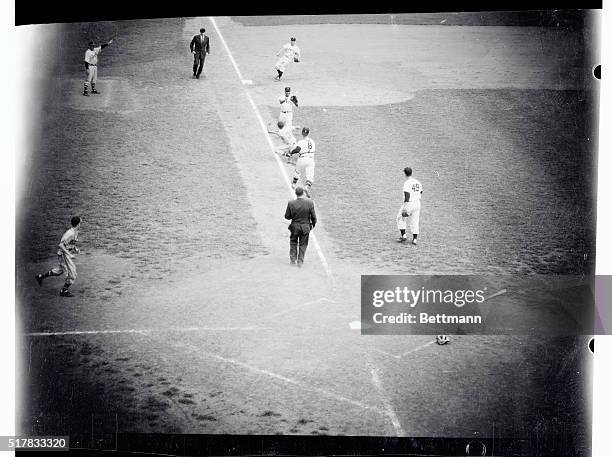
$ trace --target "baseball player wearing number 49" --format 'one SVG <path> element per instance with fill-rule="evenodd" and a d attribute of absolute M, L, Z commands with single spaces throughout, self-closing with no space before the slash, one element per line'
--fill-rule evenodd
<path fill-rule="evenodd" d="M 398 241 L 402 242 L 407 241 L 406 229 L 408 225 L 413 235 L 412 244 L 416 245 L 419 232 L 419 223 L 421 204 L 421 197 L 423 190 L 421 183 L 412 176 L 412 168 L 406 167 L 403 172 L 407 178 L 403 187 L 403 192 L 404 202 L 397 215 L 397 226 L 400 232 L 400 237 Z"/>
<path fill-rule="evenodd" d="M 91 93 L 96 94 L 100 93 L 96 90 L 95 86 L 97 82 L 98 55 L 102 49 L 111 44 L 113 41 L 112 39 L 107 43 L 102 44 L 96 48 L 93 41 L 89 42 L 89 46 L 85 53 L 84 61 L 87 74 L 87 78 L 84 84 L 84 90 L 83 95 L 88 97 L 88 85 L 91 84 Z"/>

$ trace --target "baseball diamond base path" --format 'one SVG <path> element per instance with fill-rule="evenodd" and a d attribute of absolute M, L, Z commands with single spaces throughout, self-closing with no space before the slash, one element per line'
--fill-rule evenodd
<path fill-rule="evenodd" d="M 502 436 L 529 438 L 562 425 L 568 433 L 560 444 L 566 449 L 586 449 L 588 407 L 584 387 L 590 371 L 590 353 L 582 339 L 543 340 L 535 338 L 457 336 L 444 348 L 431 343 L 432 337 L 362 337 L 348 325 L 359 318 L 360 274 L 458 272 L 517 272 L 498 258 L 506 239 L 508 207 L 486 199 L 510 188 L 498 166 L 519 149 L 514 130 L 501 127 L 495 132 L 507 150 L 490 149 L 491 180 L 483 178 L 482 205 L 501 207 L 499 218 L 490 217 L 489 232 L 461 238 L 461 229 L 454 235 L 470 249 L 485 246 L 487 262 L 469 266 L 459 245 L 445 246 L 443 230 L 423 230 L 423 244 L 415 248 L 394 244 L 397 191 L 401 185 L 407 137 L 397 113 L 409 112 L 453 131 L 440 144 L 468 164 L 474 152 L 465 145 L 491 126 L 477 115 L 469 132 L 461 120 L 474 97 L 495 107 L 506 97 L 517 107 L 523 95 L 496 90 L 506 81 L 540 98 L 543 90 L 555 90 L 553 99 L 580 85 L 576 70 L 559 73 L 560 63 L 551 58 L 546 69 L 534 69 L 531 63 L 552 50 L 559 56 L 577 37 L 547 29 L 394 27 L 375 24 L 244 27 L 228 18 L 214 18 L 243 77 L 253 84 L 243 85 L 209 18 L 109 22 L 117 40 L 101 54 L 100 98 L 80 96 L 79 50 L 72 50 L 88 31 L 87 25 L 64 25 L 59 38 L 58 65 L 43 109 L 45 133 L 33 151 L 18 235 L 17 293 L 21 324 L 21 377 L 27 385 L 21 424 L 29 434 L 96 431 L 209 433 L 304 434 L 410 436 L 490 436 L 493 423 Z M 320 222 L 314 232 L 329 270 L 311 245 L 303 270 L 288 265 L 288 231 L 283 216 L 290 191 L 257 116 L 266 124 L 276 117 L 275 100 L 286 84 L 302 97 L 295 124 L 310 123 L 318 147 L 317 176 L 313 190 Z M 69 301 L 56 296 L 62 281 L 50 279 L 39 289 L 32 276 L 48 267 L 65 223 L 75 213 L 84 214 L 75 298 Z M 585 230 L 567 251 L 562 236 L 546 271 L 589 269 L 593 242 Z M 304 48 L 304 62 L 291 66 L 280 84 L 273 80 L 274 52 L 295 32 Z M 447 214 L 446 227 L 478 227 L 477 220 L 452 211 L 453 201 L 425 199 L 424 227 L 433 226 L 437 215 Z M 191 80 L 190 39 L 203 25 L 212 40 L 201 80 Z M 536 185 L 551 185 L 545 169 L 532 166 L 541 159 L 541 144 L 534 140 L 533 162 L 516 164 L 516 177 L 537 170 Z M 441 169 L 442 178 L 435 183 L 427 174 L 422 181 L 432 195 L 449 196 L 461 179 L 445 179 L 452 171 Z M 427 151 L 426 120 L 416 125 L 409 149 Z M 524 255 L 523 266 L 543 268 L 537 256 Z M 577 204 L 567 209 L 584 218 L 589 214 Z M 531 113 L 537 121 L 545 115 L 536 102 Z M 440 55 L 430 56 L 422 49 L 435 45 Z M 411 40 L 410 54 L 401 54 L 405 39 Z M 488 55 L 486 43 L 496 39 L 497 48 Z M 365 47 L 358 39 L 365 34 L 373 37 Z M 341 145 L 345 145 L 346 159 L 336 158 Z M 517 115 L 505 121 L 522 127 Z M 446 100 L 460 108 L 443 110 Z M 352 137 L 347 130 L 350 125 L 360 126 Z M 518 57 L 509 52 L 517 47 L 525 52 Z M 506 45 L 508 52 L 503 59 L 496 57 Z M 561 126 L 570 127 L 561 109 Z M 528 242 L 514 250 L 531 251 Z M 341 49 L 329 46 L 335 36 Z M 442 67 L 450 61 L 457 71 Z M 390 262 L 388 252 L 402 261 Z"/>

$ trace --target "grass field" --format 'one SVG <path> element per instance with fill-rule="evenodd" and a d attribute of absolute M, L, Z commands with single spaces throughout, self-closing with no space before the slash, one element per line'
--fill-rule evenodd
<path fill-rule="evenodd" d="M 172 433 L 490 437 L 493 423 L 500 437 L 537 441 L 564 430 L 564 438 L 547 448 L 559 455 L 588 455 L 590 358 L 585 338 L 546 339 L 521 337 L 456 336 L 449 346 L 437 347 L 428 336 L 362 337 L 347 325 L 359 317 L 360 274 L 394 273 L 577 274 L 593 272 L 596 160 L 592 144 L 594 96 L 586 77 L 591 65 L 579 52 L 569 57 L 565 51 L 583 40 L 582 31 L 531 27 L 436 27 L 376 23 L 331 25 L 291 20 L 216 18 L 216 22 L 247 85 L 241 83 L 210 18 L 192 18 L 58 26 L 49 79 L 40 108 L 41 136 L 27 156 L 26 182 L 19 198 L 16 289 L 21 327 L 22 431 L 36 435 L 114 431 Z M 322 255 L 311 245 L 303 270 L 291 269 L 287 262 L 288 232 L 282 217 L 289 194 L 283 173 L 291 174 L 291 167 L 277 164 L 258 119 L 269 123 L 278 115 L 275 100 L 286 84 L 301 96 L 294 123 L 310 126 L 318 147 L 314 197 L 321 222 L 314 231 Z M 79 271 L 72 301 L 56 296 L 62 281 L 49 279 L 40 289 L 32 277 L 52 265 L 58 240 L 72 214 L 83 214 Z M 410 164 L 424 186 L 421 242 L 418 247 L 396 244 L 395 216 L 401 201 L 402 169 Z M 99 97 L 82 97 L 81 55 L 91 35 L 116 41 L 100 54 Z M 275 53 L 291 34 L 298 34 L 304 62 L 288 68 L 284 83 L 273 82 Z M 192 80 L 188 41 L 204 25 L 213 42 L 202 80 Z"/>

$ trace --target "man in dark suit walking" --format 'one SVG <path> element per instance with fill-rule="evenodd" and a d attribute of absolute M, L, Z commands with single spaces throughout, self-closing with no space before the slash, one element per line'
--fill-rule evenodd
<path fill-rule="evenodd" d="M 193 73 L 192 79 L 193 78 L 199 79 L 202 72 L 205 60 L 206 55 L 210 53 L 209 38 L 204 33 L 206 29 L 202 28 L 200 30 L 200 34 L 194 36 L 190 44 L 190 50 L 194 56 Z"/>
<path fill-rule="evenodd" d="M 290 238 L 290 263 L 293 265 L 297 263 L 298 268 L 302 266 L 309 239 L 309 233 L 315 227 L 317 220 L 313 201 L 309 199 L 304 198 L 304 191 L 302 187 L 295 187 L 296 199 L 289 201 L 285 214 L 285 219 L 291 220 L 291 223 L 288 227 L 291 233 Z"/>

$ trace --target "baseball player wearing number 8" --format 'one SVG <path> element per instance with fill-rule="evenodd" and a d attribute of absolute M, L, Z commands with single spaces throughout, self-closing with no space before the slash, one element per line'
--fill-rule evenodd
<path fill-rule="evenodd" d="M 97 82 L 97 73 L 98 55 L 102 49 L 111 44 L 113 42 L 112 38 L 109 42 L 97 47 L 96 48 L 93 41 L 89 42 L 88 48 L 85 53 L 84 61 L 87 74 L 87 78 L 84 84 L 84 90 L 83 95 L 88 97 L 88 87 L 91 83 L 91 93 L 96 94 L 100 93 L 96 90 L 95 86 Z"/>
<path fill-rule="evenodd" d="M 408 225 L 413 235 L 412 244 L 416 245 L 419 232 L 419 224 L 421 204 L 421 197 L 423 190 L 421 183 L 412 176 L 412 168 L 406 167 L 403 172 L 407 178 L 403 187 L 403 192 L 404 202 L 397 215 L 397 226 L 400 232 L 399 242 L 407 241 L 406 229 Z"/>
<path fill-rule="evenodd" d="M 314 180 L 315 160 L 314 161 L 315 143 L 309 136 L 310 131 L 308 127 L 303 127 L 301 133 L 303 138 L 299 140 L 295 148 L 289 151 L 289 155 L 299 154 L 295 169 L 292 183 L 292 187 L 295 188 L 300 179 L 303 183 L 304 191 L 309 198 L 312 184 Z"/>

